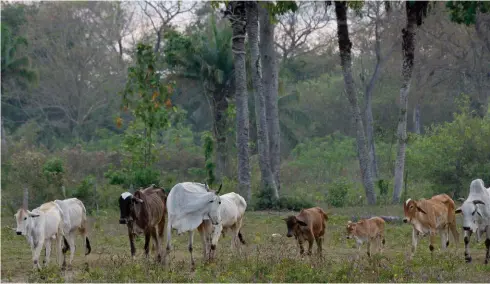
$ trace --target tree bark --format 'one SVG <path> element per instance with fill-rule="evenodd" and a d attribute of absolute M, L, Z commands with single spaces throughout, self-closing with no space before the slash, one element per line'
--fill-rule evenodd
<path fill-rule="evenodd" d="M 228 108 L 228 102 L 226 99 L 224 94 L 219 96 L 215 96 L 211 98 L 213 102 L 214 120 L 213 134 L 216 140 L 216 173 L 215 171 L 216 182 L 219 183 L 222 181 L 222 177 L 225 175 L 227 165 L 227 132 L 228 128 L 226 112 Z"/>
<path fill-rule="evenodd" d="M 232 44 L 232 49 L 234 56 L 235 82 L 236 113 L 237 125 L 237 138 L 238 160 L 238 173 L 239 191 L 245 198 L 247 202 L 251 201 L 250 171 L 248 142 L 249 138 L 249 117 L 246 73 L 245 56 L 246 16 L 246 2 L 242 1 L 237 1 L 228 3 L 227 17 L 229 17 L 233 31 Z"/>
<path fill-rule="evenodd" d="M 267 9 L 259 6 L 260 36 L 260 42 L 259 46 L 262 66 L 262 77 L 266 108 L 267 125 L 269 142 L 269 147 L 270 167 L 274 177 L 278 193 L 280 195 L 280 164 L 281 160 L 280 151 L 280 132 L 278 108 L 278 73 L 276 53 L 274 45 L 274 33 L 275 25 L 271 22 L 270 15 Z"/>
<path fill-rule="evenodd" d="M 337 32 L 342 70 L 343 74 L 346 94 L 351 107 L 352 115 L 355 122 L 356 132 L 357 147 L 362 180 L 367 198 L 368 204 L 372 205 L 376 204 L 376 195 L 372 178 L 372 173 L 368 150 L 366 142 L 363 123 L 354 86 L 354 82 L 351 69 L 351 50 L 352 44 L 349 37 L 347 18 L 347 3 L 343 2 L 335 1 L 335 11 L 337 19 Z"/>
<path fill-rule="evenodd" d="M 395 174 L 394 189 L 392 201 L 393 204 L 398 204 L 400 201 L 404 177 L 405 156 L 407 141 L 407 119 L 408 97 L 411 81 L 414 62 L 415 38 L 416 26 L 422 24 L 422 11 L 427 7 L 427 2 L 424 3 L 420 2 L 411 3 L 407 1 L 406 4 L 406 13 L 407 19 L 406 26 L 402 31 L 402 50 L 403 54 L 402 77 L 402 85 L 400 91 L 400 110 L 398 122 L 397 136 L 398 140 L 398 147 L 395 165 Z"/>
<path fill-rule="evenodd" d="M 266 106 L 262 83 L 262 79 L 260 59 L 258 39 L 258 30 L 259 26 L 258 11 L 258 4 L 255 0 L 247 3 L 247 30 L 249 46 L 250 46 L 252 84 L 254 91 L 254 95 L 257 131 L 257 137 L 259 157 L 259 164 L 261 172 L 261 179 L 263 190 L 271 194 L 272 199 L 277 201 L 280 198 L 276 187 L 275 180 L 270 167 L 269 146 L 269 141 L 266 114 Z"/>
<path fill-rule="evenodd" d="M 415 106 L 413 115 L 414 133 L 419 134 L 421 134 L 421 115 L 420 110 L 421 106 L 419 102 L 417 102 L 417 104 Z"/>
<path fill-rule="evenodd" d="M 6 135 L 3 124 L 3 117 L 0 121 L 1 133 L 1 143 L 2 153 L 7 153 L 7 146 Z"/>

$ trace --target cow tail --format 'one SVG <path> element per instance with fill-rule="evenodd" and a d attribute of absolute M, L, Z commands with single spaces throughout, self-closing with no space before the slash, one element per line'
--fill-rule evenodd
<path fill-rule="evenodd" d="M 456 243 L 459 242 L 459 235 L 456 228 L 455 211 L 454 201 L 451 199 L 447 199 L 447 200 L 443 202 L 447 207 L 448 211 L 448 217 L 447 215 L 448 221 L 448 231 L 450 230 Z"/>
<path fill-rule="evenodd" d="M 324 219 L 325 222 L 328 221 L 328 216 L 326 212 L 322 210 L 321 210 L 325 220 Z"/>
<path fill-rule="evenodd" d="M 86 247 L 86 251 L 85 255 L 87 255 L 91 253 L 91 245 L 88 237 L 85 238 Z"/>
<path fill-rule="evenodd" d="M 241 243 L 245 245 L 246 243 L 244 239 L 242 233 L 241 235 L 241 231 L 239 231 L 238 234 L 239 239 Z"/>
<path fill-rule="evenodd" d="M 62 253 L 64 254 L 68 251 L 70 251 L 70 248 L 68 243 L 65 237 L 66 236 L 63 236 L 64 246 L 62 249 Z"/>

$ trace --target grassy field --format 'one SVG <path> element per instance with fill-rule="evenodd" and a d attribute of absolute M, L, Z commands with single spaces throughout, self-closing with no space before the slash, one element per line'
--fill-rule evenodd
<path fill-rule="evenodd" d="M 440 251 L 439 240 L 433 257 L 429 254 L 427 237 L 420 242 L 416 255 L 412 261 L 407 259 L 411 243 L 411 226 L 404 224 L 386 224 L 386 247 L 383 255 L 375 255 L 371 258 L 366 257 L 366 246 L 362 248 L 360 259 L 356 259 L 357 251 L 354 247 L 355 241 L 345 239 L 345 225 L 352 216 L 372 214 L 402 216 L 402 207 L 367 207 L 363 208 L 348 208 L 327 210 L 330 218 L 328 223 L 323 255 L 321 258 L 316 255 L 300 258 L 295 238 L 286 238 L 286 224 L 281 220 L 292 212 L 247 212 L 242 232 L 247 243 L 240 254 L 230 250 L 230 236 L 221 239 L 218 248 L 217 260 L 213 263 L 203 264 L 199 234 L 195 236 L 195 251 L 197 262 L 196 271 L 191 271 L 186 235 L 179 236 L 173 235 L 174 248 L 170 256 L 171 264 L 167 268 L 155 262 L 153 255 L 147 261 L 143 255 L 143 237 L 137 240 L 137 260 L 130 260 L 129 244 L 126 227 L 118 224 L 118 211 L 100 212 L 98 217 L 90 217 L 92 252 L 88 258 L 88 267 L 84 266 L 84 261 L 81 236 L 77 238 L 78 249 L 72 270 L 62 272 L 57 268 L 53 252 L 51 259 L 53 265 L 39 272 L 32 270 L 31 253 L 25 238 L 16 235 L 10 228 L 15 227 L 13 216 L 2 216 L 1 263 L 1 282 L 8 282 L 474 282 L 488 282 L 490 278 L 490 265 L 483 264 L 485 250 L 483 242 L 477 244 L 472 240 L 473 263 L 469 264 L 464 263 L 462 241 L 455 247 L 453 242 L 447 251 Z M 272 233 L 280 233 L 282 237 L 272 237 Z M 316 252 L 316 243 L 312 251 Z"/>

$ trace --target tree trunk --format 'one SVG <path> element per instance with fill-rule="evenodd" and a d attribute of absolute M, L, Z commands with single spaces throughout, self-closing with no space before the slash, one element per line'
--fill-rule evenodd
<path fill-rule="evenodd" d="M 242 1 L 229 2 L 227 13 L 231 23 L 233 31 L 232 44 L 232 49 L 234 56 L 235 82 L 236 113 L 237 125 L 237 138 L 238 160 L 238 171 L 239 193 L 243 195 L 248 203 L 251 201 L 250 171 L 248 142 L 249 138 L 249 117 L 248 102 L 245 57 L 246 13 L 246 2 Z"/>
<path fill-rule="evenodd" d="M 406 26 L 402 31 L 402 47 L 403 55 L 402 78 L 402 86 L 400 90 L 400 110 L 398 122 L 397 136 L 398 142 L 398 148 L 395 166 L 395 174 L 394 189 L 392 201 L 393 204 L 398 204 L 400 201 L 404 177 L 405 156 L 407 141 L 407 118 L 408 96 L 411 82 L 414 60 L 415 38 L 415 33 L 416 25 L 421 23 L 421 12 L 427 3 L 416 2 L 413 4 L 407 1 L 406 4 L 406 11 L 407 21 Z"/>
<path fill-rule="evenodd" d="M 23 200 L 22 207 L 23 208 L 27 210 L 28 210 L 29 196 L 29 191 L 27 186 L 24 186 L 23 196 Z"/>
<path fill-rule="evenodd" d="M 413 115 L 414 133 L 419 134 L 421 134 L 421 117 L 420 110 L 421 106 L 419 102 L 415 105 Z"/>
<path fill-rule="evenodd" d="M 346 2 L 341 2 L 335 1 L 335 9 L 337 20 L 337 31 L 340 55 L 341 63 L 345 86 L 345 91 L 350 104 L 353 117 L 355 122 L 356 132 L 357 147 L 362 180 L 364 186 L 368 204 L 372 205 L 376 204 L 376 195 L 372 178 L 372 173 L 368 150 L 366 144 L 363 122 L 361 116 L 354 85 L 351 68 L 351 50 L 352 44 L 349 37 L 347 18 L 347 6 Z"/>
<path fill-rule="evenodd" d="M 0 120 L 1 134 L 1 142 L 2 154 L 6 153 L 7 151 L 7 145 L 6 136 L 3 124 L 3 119 Z"/>
<path fill-rule="evenodd" d="M 226 99 L 224 94 L 220 94 L 219 96 L 214 96 L 214 98 L 211 98 L 213 102 L 214 120 L 213 134 L 216 140 L 216 170 L 215 175 L 217 184 L 221 182 L 224 175 L 225 175 L 227 165 L 227 132 L 228 128 L 227 121 L 227 116 L 226 112 L 228 108 L 228 102 Z"/>
<path fill-rule="evenodd" d="M 274 31 L 275 25 L 271 22 L 270 15 L 267 9 L 259 5 L 260 37 L 260 42 L 259 46 L 262 66 L 262 73 L 263 89 L 265 98 L 266 108 L 267 125 L 269 142 L 269 147 L 270 167 L 275 179 L 275 181 L 278 193 L 280 193 L 280 164 L 281 160 L 280 151 L 280 132 L 278 108 L 278 74 L 276 54 L 274 43 Z"/>
<path fill-rule="evenodd" d="M 269 141 L 266 114 L 266 106 L 262 83 L 261 66 L 260 61 L 258 39 L 258 30 L 259 26 L 258 17 L 258 4 L 255 0 L 247 3 L 247 30 L 249 46 L 250 46 L 252 84 L 254 91 L 254 96 L 257 131 L 257 137 L 259 157 L 259 164 L 261 172 L 261 180 L 264 191 L 270 193 L 273 200 L 278 200 L 279 196 L 271 169 L 270 165 L 269 148 Z"/>

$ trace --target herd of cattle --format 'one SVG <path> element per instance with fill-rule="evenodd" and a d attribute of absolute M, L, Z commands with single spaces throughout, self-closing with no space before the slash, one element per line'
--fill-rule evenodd
<path fill-rule="evenodd" d="M 132 258 L 136 252 L 134 241 L 135 235 L 144 234 L 145 242 L 144 246 L 146 258 L 150 250 L 150 237 L 154 240 L 157 260 L 166 263 L 166 257 L 171 249 L 172 229 L 177 231 L 178 235 L 187 232 L 189 238 L 188 249 L 190 253 L 192 268 L 195 264 L 193 253 L 193 240 L 195 228 L 200 233 L 205 260 L 214 259 L 218 240 L 227 231 L 231 231 L 232 237 L 231 248 L 241 249 L 239 243 L 246 244 L 241 232 L 247 204 L 243 197 L 234 192 L 219 196 L 221 186 L 217 191 L 211 190 L 206 184 L 185 182 L 174 186 L 167 195 L 164 190 L 153 185 L 145 189 L 138 190 L 133 194 L 126 192 L 119 197 L 120 216 L 119 223 L 127 225 Z M 457 243 L 459 236 L 456 226 L 456 214 L 462 213 L 465 250 L 465 261 L 471 262 L 469 244 L 472 233 L 476 233 L 478 242 L 482 235 L 486 232 L 486 250 L 485 265 L 490 259 L 490 188 L 486 188 L 481 178 L 471 182 L 469 194 L 460 207 L 455 210 L 455 202 L 446 194 L 435 195 L 431 199 L 407 200 L 404 204 L 404 222 L 413 225 L 411 257 L 415 254 L 419 237 L 430 235 L 430 252 L 434 250 L 435 235 L 439 232 L 443 250 L 449 245 L 449 233 Z M 82 202 L 74 197 L 66 200 L 56 200 L 45 203 L 31 211 L 21 207 L 14 216 L 17 223 L 16 234 L 25 235 L 31 248 L 34 267 L 41 268 L 39 261 L 41 250 L 45 246 L 45 265 L 49 264 L 52 241 L 56 241 L 58 263 L 63 267 L 66 267 L 65 252 L 70 251 L 69 266 L 72 262 L 75 250 L 75 238 L 77 231 L 83 236 L 86 248 L 85 257 L 90 253 L 91 247 L 87 232 L 86 210 Z M 300 254 L 304 254 L 303 242 L 308 241 L 308 252 L 311 256 L 313 243 L 317 242 L 318 254 L 322 253 L 322 244 L 328 219 L 327 214 L 319 207 L 300 210 L 299 215 L 286 217 L 287 237 L 296 237 L 300 250 Z M 346 226 L 347 238 L 355 238 L 359 251 L 363 242 L 367 242 L 367 255 L 371 256 L 371 246 L 376 247 L 381 253 L 385 244 L 385 221 L 377 216 L 369 219 L 363 219 L 356 223 L 349 221 Z M 165 254 L 163 250 L 163 239 L 166 224 L 167 237 Z"/>

